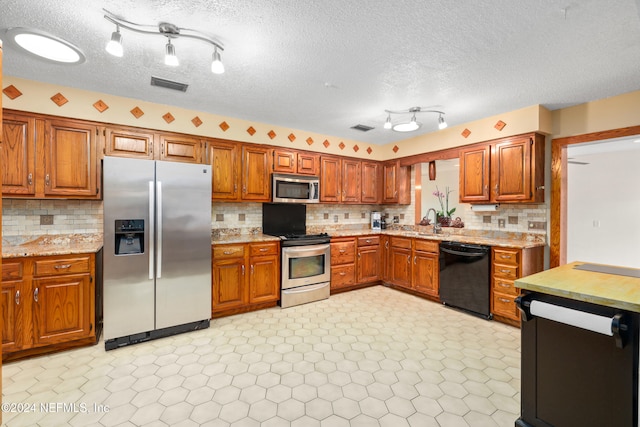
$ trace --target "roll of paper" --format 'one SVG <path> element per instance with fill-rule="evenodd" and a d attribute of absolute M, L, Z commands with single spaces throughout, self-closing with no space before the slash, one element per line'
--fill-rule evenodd
<path fill-rule="evenodd" d="M 533 300 L 530 306 L 530 314 L 561 323 L 602 334 L 610 336 L 614 336 L 611 328 L 613 318 L 611 318 L 597 315 L 585 312 L 551 304 L 539 301 Z"/>

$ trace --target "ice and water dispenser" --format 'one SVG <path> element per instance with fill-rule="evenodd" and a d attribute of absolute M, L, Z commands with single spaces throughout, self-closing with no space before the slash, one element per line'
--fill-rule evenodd
<path fill-rule="evenodd" d="M 144 220 L 136 219 L 126 219 L 124 220 L 115 220 L 115 255 L 127 255 L 144 253 Z"/>

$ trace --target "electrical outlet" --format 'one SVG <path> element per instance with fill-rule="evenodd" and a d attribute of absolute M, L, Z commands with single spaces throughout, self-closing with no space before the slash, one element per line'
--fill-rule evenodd
<path fill-rule="evenodd" d="M 334 223 L 337 223 L 338 221 L 338 215 L 334 215 L 333 217 Z"/>
<path fill-rule="evenodd" d="M 498 227 L 500 228 L 504 228 L 505 226 L 505 219 L 503 218 L 499 218 L 498 221 Z"/>
<path fill-rule="evenodd" d="M 53 225 L 53 215 L 40 215 L 40 225 Z"/>
<path fill-rule="evenodd" d="M 547 226 L 547 225 L 546 221 L 529 221 L 528 224 L 528 229 L 533 230 L 546 230 Z"/>

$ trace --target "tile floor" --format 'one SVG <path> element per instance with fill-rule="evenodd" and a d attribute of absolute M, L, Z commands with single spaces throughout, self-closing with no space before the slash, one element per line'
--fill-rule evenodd
<path fill-rule="evenodd" d="M 486 321 L 404 293 L 380 286 L 332 296 L 327 300 L 286 309 L 276 308 L 214 320 L 211 328 L 105 352 L 103 342 L 95 346 L 3 365 L 3 419 L 7 426 L 231 426 L 245 427 L 436 426 L 512 426 L 519 413 L 520 385 L 520 330 L 492 321 Z M 6 404 L 15 404 L 10 409 L 22 412 L 6 412 Z"/>

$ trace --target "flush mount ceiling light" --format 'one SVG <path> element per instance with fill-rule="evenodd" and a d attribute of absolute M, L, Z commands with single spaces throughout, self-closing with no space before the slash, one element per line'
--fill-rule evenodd
<path fill-rule="evenodd" d="M 43 31 L 35 29 L 16 27 L 8 30 L 7 33 L 10 41 L 14 43 L 18 47 L 29 53 L 44 59 L 58 63 L 67 64 L 79 64 L 85 62 L 85 56 L 79 48 L 65 40 Z"/>
<path fill-rule="evenodd" d="M 115 56 L 119 57 L 123 56 L 124 51 L 122 41 L 123 39 L 120 33 L 120 27 L 132 31 L 145 34 L 159 35 L 167 38 L 167 43 L 165 46 L 165 55 L 164 64 L 171 66 L 178 66 L 179 62 L 176 52 L 175 45 L 172 44 L 172 39 L 183 38 L 189 38 L 199 40 L 208 43 L 214 47 L 214 51 L 212 55 L 211 72 L 216 74 L 220 74 L 224 73 L 224 66 L 221 59 L 220 51 L 224 51 L 224 47 L 217 41 L 207 35 L 195 30 L 180 28 L 170 23 L 163 22 L 157 25 L 149 25 L 137 24 L 118 17 L 105 9 L 102 10 L 105 12 L 104 18 L 116 25 L 116 30 L 112 33 L 111 38 L 106 47 L 107 52 Z"/>
<path fill-rule="evenodd" d="M 384 124 L 384 129 L 391 129 L 398 132 L 409 132 L 414 131 L 420 128 L 422 124 L 416 120 L 416 114 L 421 113 L 434 113 L 439 114 L 438 121 L 438 125 L 439 129 L 443 129 L 447 127 L 447 124 L 443 116 L 445 113 L 441 111 L 423 109 L 423 107 L 413 107 L 406 110 L 384 110 L 387 114 L 387 118 Z M 406 121 L 393 124 L 390 116 L 393 114 L 411 114 L 411 118 L 408 122 Z"/>

